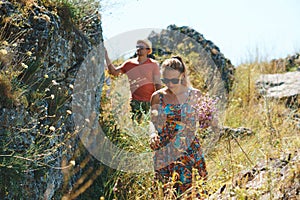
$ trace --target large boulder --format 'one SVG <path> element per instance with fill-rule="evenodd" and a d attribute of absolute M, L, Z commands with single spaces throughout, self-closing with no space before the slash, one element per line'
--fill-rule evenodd
<path fill-rule="evenodd" d="M 256 82 L 256 85 L 258 89 L 260 94 L 264 96 L 269 98 L 282 99 L 287 99 L 287 102 L 286 102 L 288 106 L 293 105 L 299 106 L 298 100 L 300 92 L 300 71 L 296 71 L 294 72 L 288 72 L 280 74 L 264 74 L 260 76 Z"/>
<path fill-rule="evenodd" d="M 220 78 L 224 84 L 224 87 L 227 93 L 229 92 L 232 86 L 234 79 L 234 75 L 235 69 L 234 65 L 232 65 L 230 60 L 225 57 L 221 51 L 218 46 L 211 41 L 205 38 L 203 35 L 192 28 L 185 26 L 180 27 L 175 25 L 169 25 L 166 30 L 163 30 L 159 33 L 153 32 L 149 35 L 148 39 L 152 42 L 154 48 L 153 52 L 160 54 L 168 54 L 175 53 L 174 50 L 180 51 L 184 51 L 184 54 L 188 54 L 192 52 L 196 52 L 200 54 L 199 60 L 203 61 L 198 65 L 205 65 L 215 70 L 220 74 Z M 209 79 L 206 84 L 209 84 Z M 202 60 L 206 58 L 208 60 Z"/>

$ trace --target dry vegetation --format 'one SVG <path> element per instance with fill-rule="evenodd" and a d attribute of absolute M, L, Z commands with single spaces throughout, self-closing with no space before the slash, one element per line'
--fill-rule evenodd
<path fill-rule="evenodd" d="M 233 128 L 242 127 L 246 127 L 252 130 L 254 134 L 248 136 L 234 137 L 235 136 L 220 137 L 220 133 L 215 132 L 206 137 L 202 140 L 203 146 L 206 152 L 207 165 L 209 173 L 209 178 L 204 186 L 201 181 L 195 181 L 195 188 L 202 190 L 206 190 L 209 194 L 203 198 L 220 199 L 228 199 L 232 198 L 243 199 L 260 199 L 267 194 L 269 199 L 281 199 L 283 195 L 284 191 L 282 190 L 283 184 L 290 183 L 299 180 L 299 175 L 295 176 L 299 171 L 299 159 L 289 164 L 289 173 L 283 176 L 289 177 L 282 184 L 278 184 L 280 174 L 271 164 L 271 160 L 280 159 L 287 155 L 296 156 L 300 146 L 299 131 L 299 123 L 292 117 L 296 114 L 299 114 L 299 109 L 293 109 L 287 108 L 283 100 L 268 99 L 260 96 L 255 88 L 255 81 L 259 75 L 269 67 L 267 62 L 259 63 L 255 62 L 241 65 L 237 67 L 234 86 L 228 97 L 228 105 L 226 105 L 224 126 L 228 126 Z M 147 174 L 142 175 L 117 173 L 114 179 L 119 187 L 112 191 L 117 199 L 149 199 L 154 189 L 150 190 L 152 178 Z M 265 176 L 261 176 L 260 180 L 250 186 L 245 184 L 249 181 L 242 178 L 243 174 L 262 164 L 265 162 L 267 167 Z M 122 77 L 116 81 L 113 81 L 111 88 L 113 95 L 109 98 L 114 98 L 114 95 L 120 96 L 124 90 L 124 84 L 120 84 L 120 82 L 126 81 L 126 77 Z M 122 133 L 134 132 L 132 123 L 119 123 L 124 125 L 119 127 Z M 128 116 L 128 101 L 123 102 L 127 109 L 120 109 L 119 112 L 114 112 L 116 116 Z M 137 149 L 144 148 L 136 142 L 128 144 Z M 169 198 L 173 199 L 171 194 L 167 197 L 161 197 L 158 199 Z M 141 127 L 139 134 L 144 135 Z M 109 109 L 102 113 L 111 113 Z M 140 126 L 147 127 L 147 122 Z M 123 142 L 128 143 L 127 139 Z M 198 80 L 199 83 L 203 82 Z"/>
<path fill-rule="evenodd" d="M 202 138 L 202 144 L 205 151 L 209 177 L 204 185 L 195 172 L 194 177 L 194 189 L 208 192 L 202 198 L 221 199 L 261 199 L 267 193 L 269 199 L 282 199 L 282 194 L 299 181 L 300 167 L 299 159 L 287 163 L 288 169 L 284 179 L 280 179 L 280 173 L 274 167 L 271 161 L 282 157 L 299 155 L 300 138 L 299 140 L 300 124 L 293 116 L 300 115 L 299 108 L 287 108 L 282 100 L 268 99 L 260 96 L 255 88 L 255 80 L 262 73 L 272 70 L 272 64 L 267 62 L 242 64 L 236 68 L 234 87 L 228 96 L 223 125 L 231 127 L 247 127 L 253 131 L 253 135 L 238 137 L 221 137 L 218 132 L 211 133 L 206 137 Z M 105 85 L 102 95 L 101 116 L 99 121 L 110 138 L 124 148 L 141 152 L 149 149 L 147 141 L 149 116 L 145 116 L 144 121 L 138 125 L 130 120 L 127 78 L 123 76 L 117 79 L 113 79 L 111 86 Z M 100 166 L 93 175 L 91 171 L 83 173 L 83 177 L 76 182 L 71 193 L 76 198 L 84 199 L 87 195 L 83 195 L 89 192 L 88 188 L 92 187 L 96 188 L 91 198 L 97 199 L 101 196 L 105 199 L 151 199 L 154 193 L 158 193 L 158 199 L 172 199 L 173 192 L 170 190 L 168 197 L 163 197 L 159 188 L 152 188 L 153 173 L 135 174 L 117 171 L 109 171 L 108 175 L 102 174 L 103 170 Z M 15 42 L 8 42 L 0 37 L 0 97 L 1 105 L 10 108 L 21 105 L 28 106 L 26 98 L 30 85 L 25 87 L 19 84 L 21 73 L 27 70 L 26 59 L 31 56 L 29 52 L 21 59 L 16 62 L 11 62 L 13 59 Z M 38 162 L 38 166 L 29 165 L 37 155 L 41 155 L 45 152 L 51 153 L 51 149 L 34 149 L 36 145 L 32 145 L 31 151 L 26 155 L 20 155 L 0 163 L 1 169 L 15 168 L 26 171 L 32 167 L 45 169 L 47 163 Z M 265 175 L 255 184 L 247 185 L 248 180 L 240 178 L 245 172 L 249 171 L 265 162 Z M 42 91 L 30 94 L 33 102 L 37 102 L 54 98 L 53 96 Z M 50 129 L 57 122 L 53 119 L 50 124 L 46 124 L 40 129 L 47 129 L 47 131 L 37 130 L 44 133 L 42 140 L 46 140 L 46 134 L 55 131 Z M 103 188 L 98 188 L 92 183 L 100 176 L 109 176 L 106 183 L 101 184 Z M 195 88 L 203 88 L 203 81 L 196 78 L 196 74 L 191 73 L 191 77 L 195 84 Z M 67 168 L 61 171 L 66 176 L 64 187 L 73 175 Z M 80 165 L 84 167 L 88 161 L 82 158 Z M 34 3 L 34 1 L 20 1 L 24 3 Z M 55 87 L 52 81 L 47 87 Z M 69 133 L 70 137 L 75 137 L 76 133 Z M 66 114 L 65 118 L 71 115 L 71 111 Z M 72 199 L 71 196 L 65 196 L 65 199 Z M 41 77 L 41 84 L 46 77 Z M 62 163 L 64 168 L 69 163 Z M 25 161 L 20 163 L 20 158 Z M 7 129 L 13 131 L 13 127 Z M 181 198 L 186 199 L 185 194 Z M 298 195 L 300 189 L 297 187 Z M 90 178 L 86 178 L 87 173 Z"/>

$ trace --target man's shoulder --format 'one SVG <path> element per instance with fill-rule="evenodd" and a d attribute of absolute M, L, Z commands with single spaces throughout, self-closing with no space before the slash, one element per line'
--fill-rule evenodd
<path fill-rule="evenodd" d="M 126 63 L 131 64 L 137 64 L 138 63 L 137 58 L 130 58 L 126 60 L 125 60 L 123 64 L 128 64 Z"/>
<path fill-rule="evenodd" d="M 133 67 L 138 65 L 137 59 L 135 58 L 131 58 L 126 60 L 122 63 L 121 67 L 124 72 L 126 72 L 126 71 L 131 69 Z"/>
<path fill-rule="evenodd" d="M 158 64 L 158 61 L 154 59 L 150 58 L 148 58 L 148 61 L 152 63 Z"/>
<path fill-rule="evenodd" d="M 153 58 L 147 58 L 146 64 L 147 63 L 148 64 L 152 64 L 152 63 L 156 65 L 159 65 L 156 59 L 155 61 Z"/>

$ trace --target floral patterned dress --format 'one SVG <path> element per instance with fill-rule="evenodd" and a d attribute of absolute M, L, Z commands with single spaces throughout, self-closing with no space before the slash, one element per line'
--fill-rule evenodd
<path fill-rule="evenodd" d="M 182 193 L 192 185 L 192 170 L 193 168 L 197 169 L 199 173 L 204 179 L 207 175 L 206 167 L 203 153 L 199 142 L 195 135 L 197 128 L 198 119 L 192 104 L 191 98 L 196 95 L 192 95 L 195 90 L 189 88 L 188 93 L 188 97 L 185 103 L 181 104 L 165 104 L 163 100 L 163 93 L 159 94 L 160 99 L 157 122 L 154 124 L 160 139 L 160 144 L 155 153 L 154 158 L 155 178 L 161 182 L 166 183 L 172 180 L 174 181 L 174 176 L 176 182 L 175 186 L 178 192 Z"/>

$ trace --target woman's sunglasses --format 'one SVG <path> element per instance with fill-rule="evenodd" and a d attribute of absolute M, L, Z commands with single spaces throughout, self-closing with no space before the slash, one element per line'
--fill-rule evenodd
<path fill-rule="evenodd" d="M 177 84 L 181 81 L 180 80 L 179 78 L 175 78 L 171 79 L 164 78 L 160 80 L 165 84 L 167 84 L 171 82 L 173 84 Z"/>

